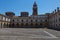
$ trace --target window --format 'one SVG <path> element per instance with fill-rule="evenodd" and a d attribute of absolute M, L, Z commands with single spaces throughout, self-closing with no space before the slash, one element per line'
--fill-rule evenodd
<path fill-rule="evenodd" d="M 5 17 L 3 17 L 3 20 L 5 20 Z"/>
<path fill-rule="evenodd" d="M 30 21 L 33 22 L 33 20 Z"/>
<path fill-rule="evenodd" d="M 14 23 L 14 18 L 13 21 Z"/>
<path fill-rule="evenodd" d="M 28 22 L 28 20 L 25 21 Z"/>
<path fill-rule="evenodd" d="M 9 20 L 10 22 L 10 19 Z"/>
<path fill-rule="evenodd" d="M 3 18 L 4 17 L 0 16 L 0 20 L 3 20 Z"/>
<path fill-rule="evenodd" d="M 6 18 L 6 21 L 8 21 L 8 18 Z"/>
<path fill-rule="evenodd" d="M 47 22 L 47 20 L 44 21 Z"/>
<path fill-rule="evenodd" d="M 60 19 L 59 17 L 59 21 L 60 23 Z"/>
<path fill-rule="evenodd" d="M 22 21 L 23 23 L 23 20 Z"/>
<path fill-rule="evenodd" d="M 37 20 L 34 21 L 37 22 Z"/>

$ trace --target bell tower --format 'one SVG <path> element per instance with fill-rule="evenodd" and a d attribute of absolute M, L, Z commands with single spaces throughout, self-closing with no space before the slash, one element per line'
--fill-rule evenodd
<path fill-rule="evenodd" d="M 33 14 L 31 14 L 35 16 L 38 15 L 38 9 L 37 11 L 38 8 L 36 2 L 34 2 L 33 7 Z"/>

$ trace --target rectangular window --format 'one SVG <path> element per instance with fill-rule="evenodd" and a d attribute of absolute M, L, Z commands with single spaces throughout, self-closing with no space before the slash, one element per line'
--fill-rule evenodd
<path fill-rule="evenodd" d="M 8 21 L 8 18 L 6 18 L 6 21 Z"/>
<path fill-rule="evenodd" d="M 56 21 L 57 23 L 57 18 Z"/>
<path fill-rule="evenodd" d="M 60 13 L 59 14 L 60 16 Z"/>
<path fill-rule="evenodd" d="M 9 21 L 10 23 L 10 18 Z"/>
<path fill-rule="evenodd" d="M 5 17 L 3 17 L 3 20 L 5 20 Z"/>
<path fill-rule="evenodd" d="M 60 19 L 59 17 L 59 21 L 60 23 Z"/>

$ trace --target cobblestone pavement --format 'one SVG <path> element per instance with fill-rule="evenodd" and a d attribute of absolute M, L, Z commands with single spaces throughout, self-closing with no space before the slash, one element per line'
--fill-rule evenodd
<path fill-rule="evenodd" d="M 60 31 L 53 30 L 44 28 L 0 28 L 0 40 L 60 40 Z"/>

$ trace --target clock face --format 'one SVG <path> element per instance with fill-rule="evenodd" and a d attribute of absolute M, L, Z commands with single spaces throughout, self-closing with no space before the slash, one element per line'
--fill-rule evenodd
<path fill-rule="evenodd" d="M 37 7 L 34 7 L 34 9 L 37 9 Z"/>
<path fill-rule="evenodd" d="M 33 7 L 36 8 L 38 7 Z"/>

